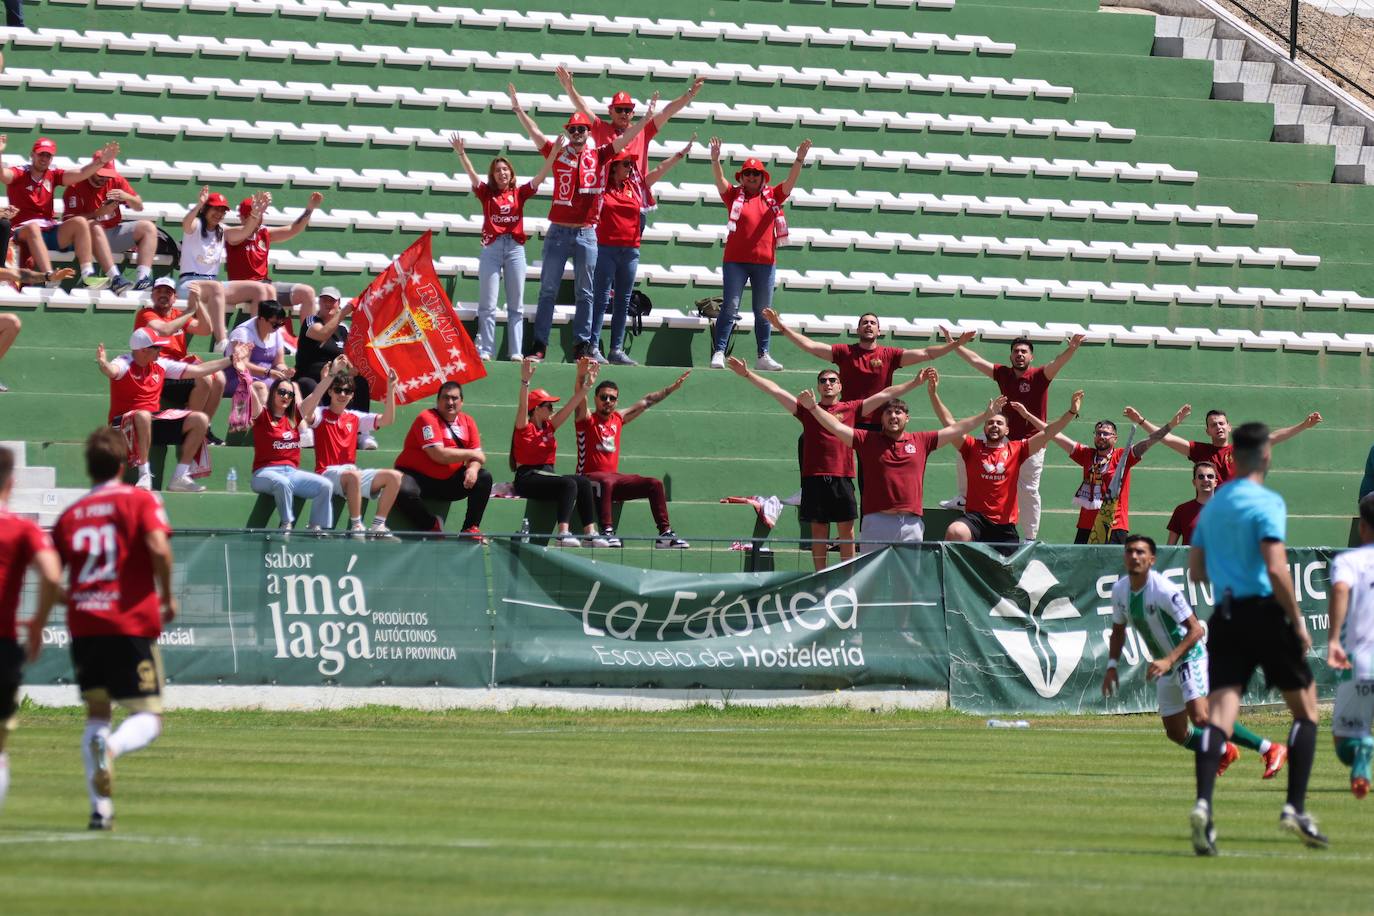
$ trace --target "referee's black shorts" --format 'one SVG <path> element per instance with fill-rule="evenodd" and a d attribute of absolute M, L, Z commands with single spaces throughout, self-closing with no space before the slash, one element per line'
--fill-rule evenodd
<path fill-rule="evenodd" d="M 858 517 L 858 509 L 853 480 L 847 477 L 820 475 L 802 477 L 801 500 L 799 506 L 799 518 L 803 521 L 819 523 L 835 523 L 852 521 Z"/>
<path fill-rule="evenodd" d="M 1283 691 L 1303 689 L 1313 683 L 1313 676 L 1297 633 L 1282 607 L 1273 596 L 1235 600 L 1225 599 L 1217 605 L 1208 623 L 1209 678 L 1212 691 L 1224 687 L 1246 688 L 1256 667 L 1263 671 L 1267 686 Z"/>

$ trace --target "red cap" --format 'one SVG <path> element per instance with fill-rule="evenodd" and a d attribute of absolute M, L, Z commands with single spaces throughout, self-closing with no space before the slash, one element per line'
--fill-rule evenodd
<path fill-rule="evenodd" d="M 592 125 L 590 121 L 584 114 L 579 111 L 572 114 L 565 124 L 565 128 L 569 128 L 577 126 L 582 126 L 590 129 Z"/>
<path fill-rule="evenodd" d="M 102 165 L 96 174 L 108 178 L 119 177 L 119 173 L 116 166 L 116 162 L 112 160 Z"/>
<path fill-rule="evenodd" d="M 611 160 L 612 163 L 626 161 L 633 163 L 637 162 L 638 156 L 629 147 L 614 156 Z"/>
<path fill-rule="evenodd" d="M 628 106 L 634 109 L 635 103 L 630 94 L 624 91 L 618 91 L 612 98 L 608 107 L 612 112 L 615 108 Z"/>
<path fill-rule="evenodd" d="M 763 173 L 765 183 L 768 183 L 771 179 L 768 171 L 760 159 L 750 157 L 744 162 L 740 170 L 735 173 L 735 178 L 737 181 L 742 178 L 743 172 L 751 170 L 759 171 Z"/>
<path fill-rule="evenodd" d="M 226 198 L 221 193 L 211 193 L 206 200 L 206 207 L 221 207 L 227 209 L 229 208 L 229 204 Z"/>
<path fill-rule="evenodd" d="M 44 153 L 55 154 L 58 150 L 55 142 L 49 138 L 43 137 L 37 140 L 33 145 L 32 150 L 33 154 Z"/>
<path fill-rule="evenodd" d="M 252 209 L 253 202 L 251 197 L 242 200 L 238 208 L 239 213 L 241 218 L 246 219 L 249 215 Z"/>
<path fill-rule="evenodd" d="M 542 404 L 559 402 L 560 398 L 553 395 L 543 388 L 531 391 L 527 396 L 527 411 L 531 411 Z"/>

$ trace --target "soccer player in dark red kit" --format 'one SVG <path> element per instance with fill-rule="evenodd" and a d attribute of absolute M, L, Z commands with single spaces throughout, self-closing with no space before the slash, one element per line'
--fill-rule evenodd
<path fill-rule="evenodd" d="M 163 672 L 157 641 L 164 625 L 175 618 L 177 607 L 172 585 L 171 530 L 160 499 L 150 492 L 119 482 L 128 455 L 123 435 L 104 426 L 87 437 L 84 456 L 93 488 L 61 514 L 53 530 L 53 540 L 69 575 L 66 603 L 73 667 L 87 715 L 81 746 L 92 811 L 89 823 L 90 830 L 113 830 L 113 761 L 150 744 L 161 734 Z M 111 731 L 112 707 L 116 702 L 130 711 L 117 730 Z"/>

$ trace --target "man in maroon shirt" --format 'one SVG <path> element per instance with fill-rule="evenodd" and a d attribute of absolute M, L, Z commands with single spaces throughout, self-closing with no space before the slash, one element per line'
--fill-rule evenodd
<path fill-rule="evenodd" d="M 1063 352 L 1043 368 L 1031 365 L 1034 358 L 1034 345 L 1028 338 L 1018 338 L 1010 344 L 1010 365 L 994 364 L 960 344 L 955 351 L 977 370 L 995 381 L 1001 392 L 1008 400 L 1023 404 L 1036 419 L 1046 421 L 1048 392 L 1051 383 L 1076 352 L 1086 337 L 1080 334 L 1072 336 Z M 1040 481 L 1045 460 L 1043 449 L 1022 464 L 1018 484 L 1018 512 L 1026 539 L 1035 540 L 1038 535 L 1041 512 Z M 1015 410 L 1008 415 L 1008 438 L 1013 439 L 1026 439 L 1036 431 Z M 963 508 L 967 486 L 961 462 L 959 469 L 959 496 L 941 503 L 947 508 Z M 952 334 L 947 327 L 944 331 L 947 340 L 953 340 Z"/>
<path fill-rule="evenodd" d="M 1218 486 L 1228 482 L 1235 474 L 1233 447 L 1229 443 L 1231 428 L 1226 413 L 1214 409 L 1206 412 L 1205 423 L 1210 442 L 1190 441 L 1172 434 L 1166 435 L 1163 440 L 1168 447 L 1193 462 L 1209 462 L 1215 466 L 1218 476 Z M 1313 411 L 1303 421 L 1288 427 L 1271 431 L 1270 444 L 1276 444 L 1289 440 L 1299 433 L 1320 423 L 1323 418 L 1319 412 Z M 1132 408 L 1128 408 L 1127 417 L 1140 425 L 1149 432 L 1154 432 L 1158 427 L 1146 420 Z"/>
<path fill-rule="evenodd" d="M 120 292 L 123 285 L 115 281 L 123 275 L 114 263 L 114 254 L 124 254 L 136 249 L 137 272 L 133 290 L 137 292 L 147 291 L 152 285 L 152 266 L 157 249 L 158 235 L 156 222 L 150 219 L 123 220 L 121 207 L 141 212 L 145 203 L 111 161 L 102 166 L 96 173 L 84 181 L 68 186 L 63 198 L 64 205 L 63 222 L 81 216 L 89 223 L 94 254 L 110 278 L 113 291 Z"/>
<path fill-rule="evenodd" d="M 1167 526 L 1169 545 L 1177 544 L 1191 545 L 1191 537 L 1201 510 L 1214 494 L 1219 483 L 1217 467 L 1208 461 L 1198 461 L 1193 467 L 1193 484 L 1195 491 L 1195 498 L 1179 505 L 1173 511 Z"/>

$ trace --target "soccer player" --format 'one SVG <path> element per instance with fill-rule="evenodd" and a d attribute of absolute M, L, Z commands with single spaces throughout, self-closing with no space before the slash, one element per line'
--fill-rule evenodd
<path fill-rule="evenodd" d="M 86 439 L 85 458 L 93 489 L 63 512 L 53 529 L 53 540 L 69 575 L 66 605 L 75 675 L 87 716 L 81 747 L 92 811 L 88 827 L 93 830 L 113 830 L 113 762 L 120 757 L 148 746 L 161 734 L 163 672 L 156 639 L 177 614 L 177 602 L 172 590 L 172 550 L 168 536 L 171 529 L 160 501 L 154 494 L 118 482 L 128 455 L 123 437 L 111 428 L 101 427 Z M 112 707 L 116 702 L 130 712 L 118 729 L 111 733 Z"/>
<path fill-rule="evenodd" d="M 157 251 L 158 235 L 156 223 L 150 219 L 123 221 L 121 207 L 138 212 L 144 210 L 144 202 L 119 172 L 114 162 L 110 160 L 86 180 L 69 186 L 64 195 L 63 222 L 79 216 L 85 218 L 88 223 L 94 253 L 110 279 L 112 291 L 118 293 L 129 287 L 113 257 L 115 253 L 124 254 L 136 248 L 137 272 L 133 290 L 139 292 L 148 290 L 152 284 L 152 264 Z"/>
<path fill-rule="evenodd" d="M 1234 447 L 1229 442 L 1231 428 L 1226 414 L 1222 411 L 1214 409 L 1205 414 L 1205 423 L 1210 442 L 1189 441 L 1172 434 L 1166 435 L 1163 441 L 1171 449 L 1193 462 L 1206 461 L 1212 463 L 1218 472 L 1218 487 L 1232 479 L 1236 474 L 1233 457 Z M 1319 412 L 1313 411 L 1302 421 L 1291 426 L 1272 431 L 1269 441 L 1271 445 L 1279 444 L 1320 423 L 1323 418 Z M 1138 415 L 1132 419 L 1152 434 L 1158 427 Z"/>
<path fill-rule="evenodd" d="M 8 734 L 16 725 L 22 669 L 26 656 L 31 661 L 36 659 L 42 648 L 42 631 L 52 607 L 59 598 L 61 568 L 58 556 L 48 536 L 33 521 L 7 512 L 7 506 L 13 486 L 14 455 L 8 448 L 0 448 L 0 808 L 5 801 L 10 779 L 9 760 L 6 746 Z M 29 623 L 26 652 L 18 640 L 17 608 L 25 574 L 31 568 L 36 572 L 39 582 L 39 598 L 37 612 Z"/>
<path fill-rule="evenodd" d="M 1180 504 L 1173 510 L 1167 526 L 1169 545 L 1179 544 L 1190 545 L 1191 537 L 1201 510 L 1215 493 L 1219 475 L 1216 466 L 1208 461 L 1201 461 L 1194 464 L 1193 471 L 1193 484 L 1195 491 L 1195 498 Z"/>
<path fill-rule="evenodd" d="M 1168 739 L 1194 752 L 1200 750 L 1202 734 L 1208 720 L 1208 658 L 1204 641 L 1205 631 L 1180 588 L 1154 569 L 1157 550 L 1153 538 L 1131 533 L 1124 542 L 1124 562 L 1127 575 L 1117 579 L 1112 590 L 1112 621 L 1108 665 L 1102 684 L 1103 696 L 1111 696 L 1118 688 L 1117 668 L 1128 625 L 1132 625 L 1151 658 L 1145 677 L 1157 684 L 1158 709 Z M 1262 778 L 1270 779 L 1282 768 L 1287 758 L 1287 747 L 1266 740 L 1235 723 L 1235 740 L 1262 753 L 1265 766 Z M 1235 745 L 1228 741 L 1217 772 L 1220 776 L 1240 755 Z"/>
<path fill-rule="evenodd" d="M 316 408 L 308 421 L 314 430 L 315 472 L 331 481 L 335 493 L 342 493 L 347 503 L 349 514 L 349 531 L 354 538 L 369 536 L 382 539 L 390 535 L 386 520 L 403 480 L 401 472 L 391 469 L 358 468 L 355 462 L 359 438 L 394 423 L 398 377 L 394 370 L 388 369 L 388 383 L 383 414 L 348 410 L 355 391 L 355 376 L 344 356 L 326 367 L 319 386 L 327 388 L 327 406 Z M 379 496 L 371 529 L 366 528 L 362 521 L 362 496 Z"/>
<path fill-rule="evenodd" d="M 1216 607 L 1209 621 L 1209 722 L 1196 758 L 1197 801 L 1190 814 L 1193 848 L 1198 855 L 1216 855 L 1212 802 L 1217 766 L 1236 719 L 1242 695 L 1256 667 L 1262 668 L 1267 684 L 1280 690 L 1294 718 L 1287 742 L 1289 757 L 1287 796 L 1278 825 L 1313 848 L 1329 845 L 1313 817 L 1303 809 L 1315 753 L 1318 711 L 1315 682 L 1306 658 L 1312 642 L 1296 599 L 1285 550 L 1286 507 L 1280 494 L 1263 486 L 1272 456 L 1268 426 L 1250 422 L 1235 430 L 1232 444 L 1236 478 L 1219 489 L 1198 518 L 1189 557 L 1189 571 L 1194 583 L 1212 582 Z"/>
<path fill-rule="evenodd" d="M 1337 757 L 1351 769 L 1351 790 L 1357 799 L 1368 795 L 1371 779 L 1371 759 L 1374 755 L 1374 739 L 1371 735 L 1371 721 L 1374 717 L 1374 600 L 1370 597 L 1374 584 L 1374 502 L 1374 496 L 1366 495 L 1359 503 L 1360 548 L 1337 555 L 1331 567 L 1330 619 L 1327 664 L 1337 675 L 1337 688 L 1332 720 L 1332 733 Z"/>
<path fill-rule="evenodd" d="M 493 484 L 492 475 L 483 467 L 486 459 L 475 418 L 463 411 L 463 388 L 457 381 L 446 381 L 440 386 L 434 407 L 420 412 L 414 420 L 394 465 L 403 475 L 398 502 L 403 512 L 416 521 L 422 530 L 443 532 L 443 521 L 424 506 L 423 499 L 468 500 L 462 533 L 480 538 L 480 526 Z"/>

